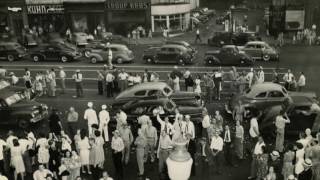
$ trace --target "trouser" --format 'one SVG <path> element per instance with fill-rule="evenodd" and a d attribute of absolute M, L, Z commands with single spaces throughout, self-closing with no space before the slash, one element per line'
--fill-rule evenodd
<path fill-rule="evenodd" d="M 224 146 L 224 156 L 227 164 L 229 165 L 233 165 L 232 158 L 232 157 L 231 142 L 226 143 L 228 142 L 226 142 Z"/>
<path fill-rule="evenodd" d="M 221 98 L 221 88 L 220 90 L 221 86 L 221 82 L 218 82 L 216 85 L 215 90 L 216 88 L 216 98 L 219 99 Z"/>
<path fill-rule="evenodd" d="M 222 152 L 219 152 L 214 156 L 212 158 L 215 168 L 216 172 L 221 172 L 221 169 L 222 155 L 223 157 Z"/>
<path fill-rule="evenodd" d="M 155 159 L 155 142 L 154 138 L 147 138 L 147 141 L 145 151 L 145 157 L 144 161 L 146 162 L 148 159 L 148 155 L 150 150 L 150 155 L 152 163 Z"/>
<path fill-rule="evenodd" d="M 278 152 L 282 152 L 283 151 L 284 141 L 284 129 L 280 129 L 280 131 L 278 128 L 277 132 L 276 141 L 275 150 L 280 151 Z"/>
<path fill-rule="evenodd" d="M 237 136 L 234 140 L 234 145 L 235 145 L 234 149 L 235 147 L 235 152 L 237 156 L 239 159 L 243 159 L 243 143 L 241 138 L 237 138 Z"/>
<path fill-rule="evenodd" d="M 304 86 L 298 86 L 298 91 L 301 92 L 304 88 Z"/>
<path fill-rule="evenodd" d="M 130 147 L 131 147 L 129 142 L 124 142 L 124 149 L 122 155 L 122 161 L 126 164 L 128 164 L 130 156 Z"/>
<path fill-rule="evenodd" d="M 1 174 L 5 174 L 4 167 L 4 160 L 2 160 L 4 159 L 0 160 L 0 170 Z"/>
<path fill-rule="evenodd" d="M 122 163 L 121 158 L 122 160 L 122 152 L 117 152 L 112 154 L 114 155 L 112 156 L 115 169 L 117 178 L 115 179 L 122 179 L 123 177 L 123 170 Z"/>
<path fill-rule="evenodd" d="M 83 95 L 83 89 L 82 82 L 76 82 L 76 91 L 77 97 L 82 97 Z"/>
<path fill-rule="evenodd" d="M 144 156 L 145 152 L 144 148 L 137 148 L 136 150 L 137 162 L 139 170 L 139 174 L 142 175 L 144 174 Z"/>
<path fill-rule="evenodd" d="M 65 93 L 65 89 L 66 87 L 65 83 L 65 79 L 61 79 L 60 84 L 61 82 L 60 86 L 61 84 L 61 93 Z"/>
<path fill-rule="evenodd" d="M 199 40 L 201 43 L 201 38 L 199 34 L 197 34 L 196 37 L 195 42 L 197 42 Z"/>
<path fill-rule="evenodd" d="M 251 171 L 250 176 L 252 177 L 256 177 L 257 173 L 256 175 L 257 171 L 257 167 L 258 163 L 257 156 L 255 155 L 253 155 L 251 163 L 251 169 L 250 173 Z"/>
<path fill-rule="evenodd" d="M 78 125 L 77 127 L 78 122 L 68 122 L 68 127 L 69 135 L 70 137 L 74 137 L 74 135 L 75 135 L 78 128 L 77 129 Z"/>
<path fill-rule="evenodd" d="M 127 85 L 126 80 L 119 80 L 119 84 L 120 92 L 124 91 L 126 88 L 126 83 Z"/>
<path fill-rule="evenodd" d="M 165 172 L 166 164 L 166 159 L 169 157 L 170 151 L 169 149 L 160 149 L 159 154 L 159 173 L 161 173 Z"/>
<path fill-rule="evenodd" d="M 94 133 L 92 131 L 92 127 L 90 127 L 94 124 L 89 124 L 88 122 L 88 135 L 90 136 Z"/>
<path fill-rule="evenodd" d="M 113 97 L 113 91 L 112 82 L 107 82 L 106 85 L 107 97 Z"/>
<path fill-rule="evenodd" d="M 102 81 L 98 81 L 98 93 L 99 95 L 103 95 L 103 82 Z"/>
<path fill-rule="evenodd" d="M 211 103 L 212 101 L 212 87 L 207 86 L 206 89 L 206 102 Z"/>
<path fill-rule="evenodd" d="M 103 127 L 101 127 L 101 124 L 100 126 L 101 130 L 100 128 L 101 133 L 103 133 L 105 142 L 108 142 L 109 140 L 109 136 L 108 125 L 107 125 Z"/>

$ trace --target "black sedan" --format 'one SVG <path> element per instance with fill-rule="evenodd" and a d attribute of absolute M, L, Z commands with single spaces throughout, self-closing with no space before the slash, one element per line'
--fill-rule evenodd
<path fill-rule="evenodd" d="M 30 51 L 30 55 L 32 59 L 34 62 L 45 61 L 52 61 L 59 60 L 64 63 L 66 62 L 73 61 L 79 59 L 82 55 L 77 50 L 74 46 L 63 43 L 57 42 L 56 43 L 44 44 L 41 45 L 36 48 L 35 48 Z"/>

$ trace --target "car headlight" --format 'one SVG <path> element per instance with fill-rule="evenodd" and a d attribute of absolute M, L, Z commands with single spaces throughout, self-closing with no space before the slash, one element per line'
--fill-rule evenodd
<path fill-rule="evenodd" d="M 48 106 L 44 104 L 41 104 L 41 106 L 44 110 L 48 110 Z"/>

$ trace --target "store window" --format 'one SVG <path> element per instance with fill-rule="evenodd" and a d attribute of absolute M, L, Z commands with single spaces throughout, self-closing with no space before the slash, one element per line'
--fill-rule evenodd
<path fill-rule="evenodd" d="M 72 14 L 72 19 L 74 30 L 74 31 L 79 32 L 84 32 L 88 30 L 87 18 L 86 14 Z"/>
<path fill-rule="evenodd" d="M 163 30 L 166 26 L 166 16 L 154 16 L 154 31 L 157 32 L 162 32 Z"/>

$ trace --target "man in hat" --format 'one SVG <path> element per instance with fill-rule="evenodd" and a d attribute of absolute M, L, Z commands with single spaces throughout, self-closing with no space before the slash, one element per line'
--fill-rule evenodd
<path fill-rule="evenodd" d="M 299 174 L 298 176 L 298 180 L 311 180 L 313 176 L 313 172 L 311 168 L 312 167 L 312 163 L 311 159 L 305 159 L 304 164 L 303 162 L 304 171 Z"/>
<path fill-rule="evenodd" d="M 98 124 L 98 119 L 96 111 L 93 108 L 93 104 L 92 102 L 88 102 L 87 106 L 89 107 L 85 110 L 84 116 L 84 120 L 87 120 L 88 126 L 89 137 L 90 136 L 91 136 L 93 132 L 92 131 L 92 125 L 94 124 Z"/>
<path fill-rule="evenodd" d="M 155 148 L 157 143 L 158 137 L 156 128 L 153 125 L 151 120 L 149 121 L 148 122 L 148 126 L 146 128 L 144 133 L 146 138 L 147 142 L 145 150 L 145 161 L 146 163 L 148 159 L 148 155 L 150 151 L 151 161 L 152 162 L 154 162 L 155 158 Z"/>
<path fill-rule="evenodd" d="M 264 70 L 263 72 L 263 68 L 261 65 L 259 68 L 258 75 L 257 73 L 258 78 L 257 82 L 259 83 L 263 83 L 265 79 Z"/>
<path fill-rule="evenodd" d="M 120 132 L 117 130 L 116 129 L 113 133 L 112 142 L 111 140 L 112 157 L 116 173 L 117 179 L 122 179 L 123 177 L 123 170 L 122 157 L 122 153 L 124 149 L 124 143 L 121 137 L 120 136 Z"/>
<path fill-rule="evenodd" d="M 219 132 L 217 131 L 216 131 L 211 139 L 211 143 L 210 147 L 212 155 L 213 161 L 216 167 L 215 168 L 217 174 L 222 174 L 221 169 L 221 165 L 223 154 L 222 156 L 223 146 L 223 139 L 219 136 Z"/>
<path fill-rule="evenodd" d="M 108 124 L 110 120 L 109 112 L 105 109 L 107 109 L 107 106 L 106 105 L 102 105 L 101 108 L 102 109 L 99 113 L 100 126 L 99 127 L 100 132 L 103 132 L 104 136 L 104 138 L 105 142 L 109 142 L 108 125 Z"/>
<path fill-rule="evenodd" d="M 76 87 L 76 96 L 73 96 L 77 98 L 84 96 L 83 95 L 83 88 L 82 81 L 83 77 L 81 71 L 80 73 L 80 69 L 77 69 L 75 73 L 72 77 L 74 79 Z"/>
<path fill-rule="evenodd" d="M 130 153 L 131 145 L 134 139 L 130 128 L 127 123 L 123 123 L 121 128 L 119 129 L 120 135 L 124 143 L 124 148 L 122 158 L 123 163 L 126 165 L 128 164 L 130 156 Z"/>
<path fill-rule="evenodd" d="M 61 89 L 61 93 L 64 94 L 65 92 L 66 85 L 65 84 L 66 75 L 65 71 L 64 71 L 62 66 L 60 66 L 59 69 L 60 69 L 59 74 Z"/>
<path fill-rule="evenodd" d="M 280 157 L 280 155 L 278 151 L 275 150 L 271 152 L 268 164 L 268 167 L 272 167 L 271 166 L 274 168 L 274 172 L 275 172 L 277 178 L 280 178 L 282 175 L 282 163 Z"/>

